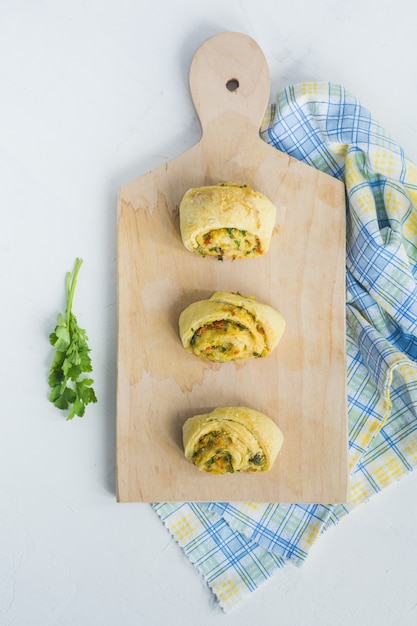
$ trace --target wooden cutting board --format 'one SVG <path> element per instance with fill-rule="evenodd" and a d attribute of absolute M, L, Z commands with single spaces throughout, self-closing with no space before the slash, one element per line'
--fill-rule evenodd
<path fill-rule="evenodd" d="M 270 84 L 267 63 L 257 43 L 246 35 L 226 32 L 210 38 L 197 50 L 190 67 L 191 95 L 202 126 L 202 139 L 187 152 L 129 183 L 120 190 L 118 202 L 118 365 L 117 388 L 117 497 L 119 501 L 247 501 L 296 503 L 343 502 L 347 500 L 347 419 L 345 337 L 345 196 L 343 183 L 274 149 L 259 138 L 259 127 L 268 102 Z M 256 259 L 218 261 L 215 257 L 201 257 L 184 249 L 179 232 L 179 204 L 186 189 L 222 181 L 245 183 L 267 195 L 277 205 L 277 219 L 269 253 Z M 287 329 L 277 349 L 266 358 L 220 365 L 202 361 L 184 350 L 178 335 L 178 315 L 193 300 L 209 297 L 215 290 L 236 291 L 278 308 L 287 320 Z M 278 423 L 285 436 L 284 446 L 272 470 L 264 474 L 239 474 L 215 476 L 199 472 L 183 455 L 181 427 L 186 418 L 219 406 L 241 404 L 263 411 Z"/>

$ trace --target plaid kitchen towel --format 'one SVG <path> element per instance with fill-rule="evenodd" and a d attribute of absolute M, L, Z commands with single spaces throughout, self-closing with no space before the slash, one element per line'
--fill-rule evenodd
<path fill-rule="evenodd" d="M 352 509 L 412 470 L 417 461 L 417 168 L 404 154 L 402 149 L 372 117 L 368 110 L 342 87 L 336 84 L 309 82 L 285 88 L 269 108 L 261 129 L 261 136 L 265 141 L 299 160 L 344 181 L 347 195 L 346 294 L 350 487 L 350 505 L 243 503 L 158 503 L 153 506 L 187 556 L 208 583 L 223 609 L 227 611 L 238 604 L 282 566 L 289 562 L 301 564 L 320 535 L 330 526 L 335 524 Z"/>

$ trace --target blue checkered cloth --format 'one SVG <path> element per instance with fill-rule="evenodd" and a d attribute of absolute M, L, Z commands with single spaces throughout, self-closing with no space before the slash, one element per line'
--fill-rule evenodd
<path fill-rule="evenodd" d="M 189 559 L 203 576 L 226 612 L 237 605 L 281 567 L 290 562 L 301 564 L 321 534 L 329 527 L 336 524 L 351 510 L 413 469 L 417 464 L 417 169 L 400 147 L 361 104 L 340 85 L 311 82 L 288 87 L 279 93 L 275 102 L 269 107 L 261 128 L 261 136 L 267 143 L 305 163 L 344 181 L 347 195 L 346 299 L 350 489 L 350 505 L 317 505 L 230 502 L 220 503 L 159 503 L 152 505 Z"/>

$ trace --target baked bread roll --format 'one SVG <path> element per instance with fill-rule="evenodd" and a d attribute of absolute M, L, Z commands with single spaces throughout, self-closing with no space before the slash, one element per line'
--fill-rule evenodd
<path fill-rule="evenodd" d="M 265 472 L 270 470 L 283 444 L 283 433 L 272 419 L 260 412 L 244 406 L 236 407 L 219 407 L 207 414 L 197 415 L 186 420 L 183 426 L 183 442 L 185 455 L 199 470 L 215 474 L 221 474 L 237 472 Z"/>
<path fill-rule="evenodd" d="M 237 293 L 215 292 L 209 299 L 194 302 L 181 312 L 179 319 L 179 333 L 184 348 L 191 353 L 201 358 L 217 362 L 224 362 L 252 358 L 265 357 L 275 348 L 281 338 L 285 328 L 285 320 L 279 312 L 270 306 L 256 301 L 255 297 L 246 297 Z"/>
<path fill-rule="evenodd" d="M 228 182 L 215 185 L 189 189 L 183 197 L 179 207 L 181 236 L 185 247 L 190 251 L 204 255 L 234 258 L 248 258 L 260 256 L 268 251 L 276 218 L 276 206 L 261 192 L 252 190 L 249 186 Z"/>

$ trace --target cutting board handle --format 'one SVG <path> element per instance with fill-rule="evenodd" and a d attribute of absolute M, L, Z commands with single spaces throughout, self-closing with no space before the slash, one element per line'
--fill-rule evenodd
<path fill-rule="evenodd" d="M 268 102 L 270 90 L 270 79 L 268 65 L 261 49 L 251 37 L 237 32 L 223 32 L 209 38 L 197 50 L 192 60 L 189 77 L 191 96 L 203 130 L 203 134 L 209 134 L 212 126 L 218 133 L 220 118 L 226 123 L 220 123 L 222 133 L 235 135 L 236 131 L 255 132 L 259 137 L 259 129 Z"/>

